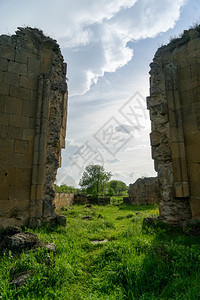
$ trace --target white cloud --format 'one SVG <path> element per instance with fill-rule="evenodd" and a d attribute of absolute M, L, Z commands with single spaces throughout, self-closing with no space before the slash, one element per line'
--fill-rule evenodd
<path fill-rule="evenodd" d="M 69 66 L 69 90 L 71 95 L 76 94 L 82 94 L 90 89 L 91 85 L 97 82 L 98 78 L 104 75 L 105 72 L 114 72 L 119 68 L 127 64 L 133 58 L 133 50 L 127 46 L 128 42 L 155 36 L 161 32 L 164 32 L 173 27 L 179 16 L 181 6 L 185 5 L 185 0 L 111 0 L 100 0 L 96 1 L 88 0 L 57 0 L 56 2 L 52 0 L 34 1 L 20 0 L 0 1 L 0 16 L 1 20 L 0 33 L 13 33 L 17 26 L 23 25 L 42 28 L 41 29 L 47 34 L 57 39 L 61 46 L 66 60 Z"/>

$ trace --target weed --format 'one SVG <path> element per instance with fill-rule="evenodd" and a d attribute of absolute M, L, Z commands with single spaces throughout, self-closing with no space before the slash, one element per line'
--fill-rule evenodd
<path fill-rule="evenodd" d="M 76 205 L 63 211 L 68 221 L 66 227 L 51 224 L 29 231 L 37 234 L 43 242 L 54 242 L 56 246 L 55 256 L 43 248 L 22 253 L 18 256 L 13 257 L 11 253 L 4 254 L 0 260 L 0 299 L 6 300 L 23 299 L 54 299 L 85 300 L 90 299 L 95 300 L 100 299 L 104 300 L 161 299 L 200 299 L 200 238 L 186 235 L 177 230 L 168 228 L 152 227 L 147 226 L 143 229 L 143 218 L 159 215 L 157 206 L 153 205 L 143 206 L 118 203 L 118 205 L 94 206 L 91 212 L 84 206 Z M 16 287 L 10 284 L 15 275 L 24 271 L 31 272 L 31 276 L 23 287 Z M 80 218 L 86 214 L 93 217 L 89 222 Z M 94 240 L 102 241 L 109 240 L 105 243 L 92 244 Z M 99 218 L 100 214 L 104 218 Z"/>

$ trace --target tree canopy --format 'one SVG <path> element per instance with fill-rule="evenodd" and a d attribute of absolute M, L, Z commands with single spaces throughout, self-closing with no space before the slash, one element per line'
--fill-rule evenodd
<path fill-rule="evenodd" d="M 88 165 L 83 173 L 82 177 L 80 180 L 79 184 L 81 187 L 86 189 L 87 193 L 94 195 L 96 195 L 103 194 L 105 189 L 105 185 L 110 179 L 112 175 L 111 172 L 107 172 L 105 171 L 103 166 L 97 165 Z"/>
<path fill-rule="evenodd" d="M 112 180 L 108 182 L 107 187 L 108 189 L 112 189 L 114 192 L 114 194 L 120 194 L 120 193 L 128 190 L 128 186 L 125 186 L 127 185 L 123 182 L 119 180 Z"/>

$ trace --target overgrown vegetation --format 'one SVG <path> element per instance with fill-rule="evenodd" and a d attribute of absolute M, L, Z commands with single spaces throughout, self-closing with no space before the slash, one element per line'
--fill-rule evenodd
<path fill-rule="evenodd" d="M 55 185 L 54 184 L 55 191 L 58 193 L 72 193 L 76 194 L 81 192 L 81 189 L 78 189 L 72 186 L 62 185 L 59 186 Z"/>
<path fill-rule="evenodd" d="M 188 29 L 189 30 L 184 30 L 184 32 L 178 36 L 172 37 L 171 36 L 169 44 L 161 47 L 166 47 L 172 51 L 176 48 L 185 44 L 190 41 L 191 37 L 190 34 L 190 30 L 195 30 L 198 35 L 200 35 L 200 24 L 198 23 L 193 23 L 195 24 Z"/>
<path fill-rule="evenodd" d="M 104 206 L 94 206 L 90 207 L 78 205 L 66 208 L 64 212 L 68 221 L 66 228 L 54 225 L 39 228 L 34 231 L 44 242 L 55 242 L 57 247 L 55 256 L 44 249 L 39 249 L 27 252 L 15 257 L 10 253 L 1 257 L 0 268 L 0 299 L 21 299 L 77 299 L 103 299 L 107 300 L 126 299 L 200 299 L 200 237 L 187 236 L 176 230 L 168 232 L 164 229 L 147 228 L 144 232 L 142 225 L 143 217 L 158 215 L 158 210 L 156 206 L 137 206 L 120 204 L 119 206 L 114 205 Z M 23 287 L 14 287 L 10 283 L 14 275 L 26 271 L 31 271 L 32 275 Z M 108 242 L 94 244 L 93 240 L 100 241 L 108 239 Z M 91 218 L 83 218 L 88 215 Z"/>

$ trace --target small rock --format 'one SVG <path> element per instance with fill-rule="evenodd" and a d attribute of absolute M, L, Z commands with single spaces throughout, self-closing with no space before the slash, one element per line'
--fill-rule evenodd
<path fill-rule="evenodd" d="M 66 226 L 66 217 L 62 215 L 58 215 L 56 218 L 57 223 L 62 226 Z"/>
<path fill-rule="evenodd" d="M 50 244 L 46 244 L 44 247 L 50 251 L 55 252 L 56 251 L 56 247 L 55 243 L 48 243 Z"/>
<path fill-rule="evenodd" d="M 133 214 L 130 214 L 126 215 L 126 218 L 132 218 L 133 216 Z"/>
<path fill-rule="evenodd" d="M 109 241 L 108 239 L 103 239 L 105 240 L 94 240 L 90 242 L 93 244 L 101 244 L 105 243 Z"/>
<path fill-rule="evenodd" d="M 200 236 L 200 220 L 196 219 L 189 219 L 184 221 L 183 220 L 180 224 L 181 229 L 182 227 L 182 231 L 188 234 L 197 235 L 195 236 Z"/>
<path fill-rule="evenodd" d="M 94 219 L 90 216 L 84 216 L 80 219 L 85 220 L 91 220 Z"/>
<path fill-rule="evenodd" d="M 123 216 L 119 216 L 115 219 L 117 220 L 121 220 L 125 218 Z"/>
<path fill-rule="evenodd" d="M 29 277 L 33 274 L 29 271 L 30 272 L 21 272 L 15 275 L 13 280 L 11 281 L 11 285 L 15 285 L 16 287 L 20 287 L 24 285 Z"/>
<path fill-rule="evenodd" d="M 89 204 L 84 207 L 88 208 L 92 208 L 92 206 L 93 205 Z"/>

